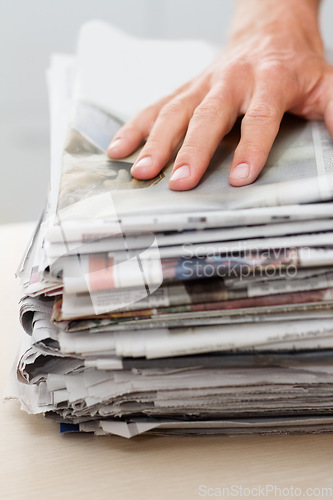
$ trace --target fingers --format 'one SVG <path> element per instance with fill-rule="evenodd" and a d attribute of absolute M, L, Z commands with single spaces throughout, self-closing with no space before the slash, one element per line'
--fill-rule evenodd
<path fill-rule="evenodd" d="M 107 153 L 113 158 L 121 158 L 133 152 L 148 135 L 147 141 L 132 169 L 132 175 L 138 179 L 149 179 L 156 176 L 167 163 L 185 134 L 185 140 L 177 156 L 169 184 L 172 190 L 187 190 L 195 187 L 204 173 L 221 139 L 229 132 L 249 97 L 250 88 L 253 84 L 245 78 L 238 79 L 224 78 L 211 88 L 211 81 L 206 75 L 180 88 L 173 94 L 144 110 L 126 124 L 116 135 Z M 252 183 L 262 170 L 279 129 L 284 112 L 288 109 L 292 93 L 287 91 L 288 85 L 281 81 L 280 74 L 270 78 L 266 74 L 257 76 L 250 104 L 242 121 L 240 142 L 235 152 L 229 177 L 230 185 L 241 186 Z M 333 133 L 333 98 L 324 116 L 328 127 Z"/>
<path fill-rule="evenodd" d="M 198 183 L 207 168 L 212 157 L 217 147 L 224 135 L 230 131 L 238 115 L 240 107 L 240 101 L 233 92 L 229 81 L 214 86 L 195 110 L 193 116 L 190 121 L 187 133 L 183 144 L 177 156 L 169 184 L 172 190 L 186 190 L 194 188 Z"/>
<path fill-rule="evenodd" d="M 127 156 L 133 152 L 149 134 L 152 126 L 159 112 L 163 105 L 162 103 L 157 103 L 145 109 L 124 125 L 116 134 L 108 148 L 107 154 L 111 158 L 122 158 Z"/>
<path fill-rule="evenodd" d="M 185 91 L 191 85 L 187 82 L 186 84 L 177 89 L 174 93 L 162 99 L 153 105 L 143 110 L 125 124 L 116 134 L 108 148 L 108 156 L 111 158 L 122 158 L 127 156 L 133 152 L 149 134 L 160 111 L 166 104 L 179 94 Z"/>
<path fill-rule="evenodd" d="M 242 121 L 241 130 L 241 138 L 238 146 L 235 152 L 229 176 L 229 181 L 232 186 L 240 186 L 251 184 L 258 176 L 265 165 L 269 153 L 278 132 L 283 115 L 286 108 L 286 98 L 281 93 L 284 87 L 280 83 L 278 87 L 269 81 L 265 80 L 258 84 L 256 88 L 248 109 Z"/>
<path fill-rule="evenodd" d="M 190 87 L 187 91 L 180 94 L 170 101 L 161 109 L 147 141 L 131 171 L 132 175 L 138 179 L 149 179 L 156 176 L 167 163 L 180 142 L 184 137 L 189 122 L 195 108 L 202 100 L 207 90 L 207 84 L 201 81 Z"/>

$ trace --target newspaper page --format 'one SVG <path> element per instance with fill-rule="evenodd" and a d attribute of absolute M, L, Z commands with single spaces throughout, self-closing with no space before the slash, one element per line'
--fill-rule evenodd
<path fill-rule="evenodd" d="M 119 221 L 135 215 L 139 228 L 146 218 L 182 214 L 197 214 L 217 211 L 327 201 L 332 199 L 333 189 L 332 155 L 331 150 L 332 141 L 324 125 L 318 122 L 307 122 L 292 116 L 286 116 L 265 167 L 255 184 L 239 188 L 229 186 L 228 173 L 234 151 L 239 139 L 239 123 L 221 143 L 198 187 L 194 190 L 180 193 L 168 189 L 168 181 L 172 167 L 172 162 L 154 179 L 147 181 L 139 181 L 131 177 L 130 170 L 136 155 L 120 161 L 111 161 L 106 154 L 106 149 L 110 141 L 129 113 L 119 108 L 127 104 L 116 95 L 112 95 L 112 90 L 124 82 L 135 84 L 131 77 L 133 69 L 137 64 L 138 41 L 123 34 L 124 50 L 117 71 L 109 72 L 105 71 L 104 59 L 100 57 L 110 45 L 105 44 L 106 40 L 116 40 L 112 29 L 98 23 L 93 23 L 82 30 L 79 47 L 78 68 L 75 88 L 80 90 L 75 93 L 65 148 L 62 155 L 60 190 L 57 194 L 57 216 L 49 229 L 60 226 L 66 241 L 74 241 L 71 232 L 74 221 L 80 229 L 80 235 L 76 233 L 74 239 L 85 240 L 96 228 L 96 223 L 100 225 L 100 234 L 113 236 L 115 226 Z M 147 81 L 142 104 L 153 89 L 154 81 L 137 72 L 135 77 Z M 202 65 L 209 52 L 202 49 L 198 60 Z M 169 63 L 177 66 L 177 54 L 174 49 Z M 92 85 L 92 69 L 94 78 L 102 87 Z"/>

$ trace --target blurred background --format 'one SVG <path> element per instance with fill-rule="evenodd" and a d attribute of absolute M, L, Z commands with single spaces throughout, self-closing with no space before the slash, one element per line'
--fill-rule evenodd
<path fill-rule="evenodd" d="M 45 73 L 51 52 L 75 52 L 77 33 L 82 23 L 94 19 L 102 19 L 112 23 L 134 35 L 152 38 L 178 39 L 183 38 L 199 38 L 223 45 L 226 41 L 234 0 L 58 0 L 0 0 L 0 219 L 0 223 L 33 220 L 37 218 L 45 203 L 49 176 L 49 143 L 48 106 Z M 321 16 L 323 36 L 327 46 L 333 47 L 333 1 L 325 0 L 323 4 Z"/>

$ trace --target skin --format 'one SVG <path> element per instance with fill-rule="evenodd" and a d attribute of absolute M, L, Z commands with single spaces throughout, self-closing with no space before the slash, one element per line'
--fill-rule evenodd
<path fill-rule="evenodd" d="M 243 116 L 241 127 L 241 139 L 235 151 L 229 177 L 230 185 L 241 186 L 253 183 L 263 168 L 278 131 L 282 117 L 287 111 L 310 120 L 315 119 L 324 120 L 333 137 L 333 68 L 325 59 L 318 23 L 319 0 L 238 0 L 228 45 L 215 62 L 195 78 L 165 98 L 142 111 L 122 127 L 113 140 L 108 150 L 109 157 L 115 159 L 128 156 L 147 138 L 146 143 L 132 169 L 132 176 L 141 180 L 153 178 L 161 171 L 181 142 L 183 143 L 177 154 L 169 184 L 171 189 L 180 191 L 192 189 L 198 184 L 222 138 L 230 131 L 239 116 Z"/>

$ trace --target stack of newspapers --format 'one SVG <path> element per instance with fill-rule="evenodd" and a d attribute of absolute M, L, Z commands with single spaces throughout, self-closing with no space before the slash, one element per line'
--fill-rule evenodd
<path fill-rule="evenodd" d="M 48 75 L 51 116 L 51 187 L 46 208 L 18 272 L 24 289 L 19 311 L 24 331 L 11 393 L 29 413 L 43 413 L 61 423 L 62 432 L 80 431 L 131 437 L 145 432 L 174 435 L 333 432 L 333 146 L 324 124 L 286 116 L 263 173 L 253 185 L 237 189 L 228 185 L 228 172 L 239 136 L 239 123 L 222 142 L 198 188 L 187 192 L 173 192 L 167 187 L 173 162 L 151 181 L 134 180 L 129 172 L 138 153 L 119 161 L 111 161 L 106 154 L 108 144 L 124 120 L 200 71 L 214 56 L 214 48 L 197 41 L 166 42 L 135 39 L 101 22 L 92 22 L 81 28 L 77 56 L 54 55 Z"/>

